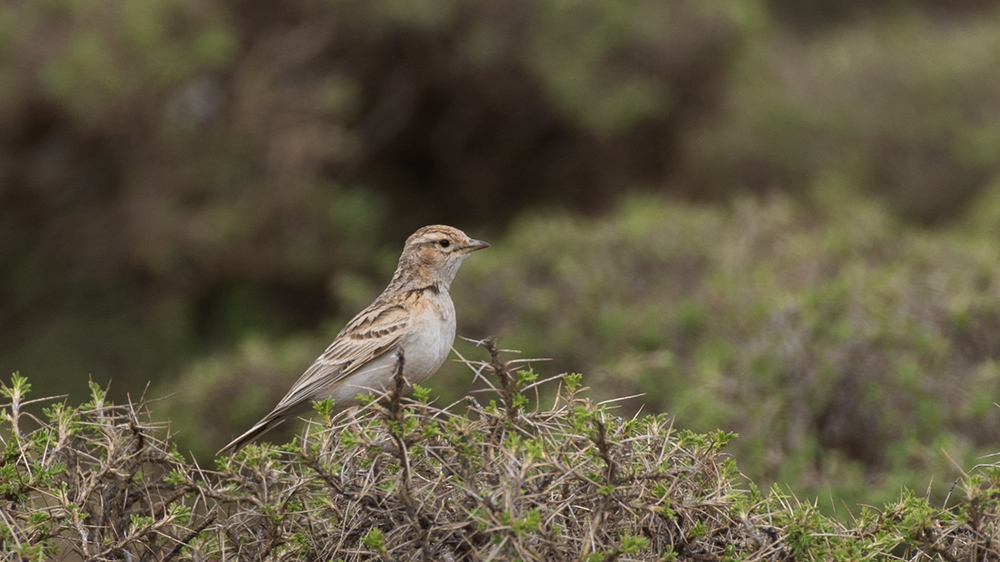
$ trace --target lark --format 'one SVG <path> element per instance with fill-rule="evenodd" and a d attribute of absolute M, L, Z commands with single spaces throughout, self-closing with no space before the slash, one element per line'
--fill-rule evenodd
<path fill-rule="evenodd" d="M 430 225 L 418 230 L 406 240 L 397 268 L 388 286 L 376 299 L 345 326 L 330 345 L 299 378 L 272 411 L 246 432 L 219 451 L 236 450 L 288 419 L 308 412 L 315 401 L 332 398 L 338 408 L 356 405 L 361 395 L 388 390 L 393 383 L 393 369 L 400 351 L 404 358 L 403 375 L 409 385 L 423 383 L 437 371 L 448 355 L 456 335 L 456 313 L 448 290 L 461 265 L 472 252 L 489 247 L 488 243 L 470 238 L 460 230 L 446 225 Z"/>

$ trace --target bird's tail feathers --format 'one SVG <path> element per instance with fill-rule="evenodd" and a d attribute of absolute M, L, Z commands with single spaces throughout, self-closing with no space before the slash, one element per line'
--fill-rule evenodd
<path fill-rule="evenodd" d="M 250 429 L 235 439 L 219 451 L 217 455 L 230 451 L 234 453 L 238 451 L 244 446 L 275 427 L 281 424 L 287 417 L 276 413 L 276 411 L 272 411 Z"/>

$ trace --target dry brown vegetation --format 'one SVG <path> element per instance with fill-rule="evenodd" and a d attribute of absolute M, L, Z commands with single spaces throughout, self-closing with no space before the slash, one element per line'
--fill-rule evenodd
<path fill-rule="evenodd" d="M 736 462 L 722 450 L 733 435 L 721 432 L 705 435 L 676 429 L 666 416 L 625 419 L 616 416 L 611 403 L 595 403 L 583 396 L 579 374 L 541 379 L 520 360 L 502 362 L 492 341 L 484 341 L 491 360 L 467 362 L 489 387 L 485 394 L 441 409 L 427 402 L 428 390 L 416 387 L 413 400 L 403 398 L 404 381 L 354 415 L 334 414 L 331 402 L 316 404 L 322 421 L 309 425 L 301 439 L 283 447 L 251 446 L 208 470 L 187 461 L 172 448 L 163 428 L 149 424 L 144 405 L 114 406 L 94 384 L 92 401 L 76 409 L 57 404 L 46 409 L 44 420 L 26 413 L 28 383 L 18 375 L 2 392 L 9 398 L 0 475 L 0 552 L 27 560 L 446 560 L 795 560 L 848 559 L 913 560 L 998 560 L 996 495 L 1000 489 L 1000 471 L 991 466 L 965 481 L 966 500 L 951 510 L 937 509 L 911 494 L 882 512 L 867 510 L 848 526 L 820 515 L 809 503 L 800 503 L 774 491 L 764 495 L 738 473 Z M 559 387 L 554 404 L 545 409 L 530 397 L 545 382 Z"/>

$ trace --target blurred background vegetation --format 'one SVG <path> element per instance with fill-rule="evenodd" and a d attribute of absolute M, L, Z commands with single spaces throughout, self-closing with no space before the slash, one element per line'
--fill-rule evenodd
<path fill-rule="evenodd" d="M 578 370 L 601 397 L 645 393 L 621 409 L 671 412 L 679 427 L 738 431 L 734 452 L 747 475 L 841 507 L 893 499 L 902 483 L 944 497 L 958 472 L 997 450 L 1000 427 L 1000 157 L 1000 12 L 986 0 L 863 2 L 859 0 L 622 0 L 435 0 L 431 1 L 283 0 L 17 0 L 0 4 L 0 373 L 23 372 L 39 392 L 85 400 L 88 378 L 110 386 L 111 397 L 172 395 L 159 403 L 185 448 L 206 456 L 269 409 L 342 325 L 385 286 L 406 235 L 425 223 L 450 223 L 495 245 L 467 262 L 453 288 L 462 336 L 498 336 L 502 345 L 555 361 L 535 366 L 545 374 Z M 447 364 L 432 382 L 442 401 L 456 399 L 472 384 L 467 369 Z M 482 351 L 459 342 L 461 353 L 481 359 Z"/>

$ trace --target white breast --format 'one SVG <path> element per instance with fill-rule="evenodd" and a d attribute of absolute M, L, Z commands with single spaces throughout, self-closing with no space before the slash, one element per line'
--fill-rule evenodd
<path fill-rule="evenodd" d="M 441 366 L 449 354 L 456 335 L 456 317 L 452 300 L 446 291 L 432 296 L 429 300 L 432 306 L 418 314 L 413 315 L 413 329 L 407 329 L 408 334 L 401 342 L 405 363 L 404 373 L 409 381 L 414 384 L 419 384 L 431 377 Z"/>

